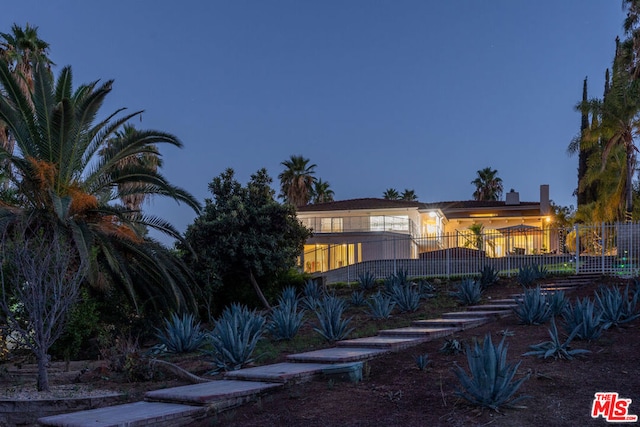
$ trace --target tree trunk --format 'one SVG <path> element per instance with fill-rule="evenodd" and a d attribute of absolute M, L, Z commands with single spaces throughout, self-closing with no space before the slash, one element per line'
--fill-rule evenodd
<path fill-rule="evenodd" d="M 37 377 L 37 391 L 44 391 L 49 392 L 49 384 L 48 377 L 47 366 L 49 359 L 48 355 L 44 352 L 38 352 L 41 353 L 37 355 L 38 372 Z"/>
<path fill-rule="evenodd" d="M 249 275 L 250 281 L 259 298 L 266 309 L 270 311 L 271 307 L 266 299 L 259 286 L 254 276 L 253 272 L 250 268 L 249 271 Z"/>

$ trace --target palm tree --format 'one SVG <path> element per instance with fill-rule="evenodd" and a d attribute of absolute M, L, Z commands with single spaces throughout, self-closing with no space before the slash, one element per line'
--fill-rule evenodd
<path fill-rule="evenodd" d="M 309 164 L 310 160 L 301 156 L 292 155 L 289 160 L 285 160 L 281 164 L 286 168 L 278 177 L 281 183 L 281 191 L 280 196 L 288 203 L 294 206 L 303 206 L 308 204 L 311 198 L 312 192 L 312 186 L 315 180 L 314 176 L 316 164 Z"/>
<path fill-rule="evenodd" d="M 165 143 L 180 147 L 181 143 L 174 135 L 152 130 L 138 130 L 125 137 L 114 138 L 129 120 L 140 115 L 141 111 L 123 115 L 119 109 L 100 122 L 95 120 L 106 97 L 111 92 L 112 80 L 99 85 L 98 81 L 72 89 L 72 74 L 70 66 L 62 69 L 56 81 L 46 61 L 36 61 L 33 68 L 34 88 L 28 99 L 22 91 L 19 80 L 13 75 L 7 62 L 0 59 L 0 86 L 6 97 L 0 97 L 0 120 L 4 121 L 18 149 L 14 152 L 0 146 L 0 161 L 6 161 L 12 171 L 8 178 L 19 195 L 16 203 L 0 203 L 0 232 L 27 218 L 61 230 L 73 243 L 82 258 L 89 261 L 88 281 L 95 286 L 119 286 L 135 301 L 144 296 L 147 301 L 167 308 L 184 306 L 191 298 L 188 273 L 179 260 L 160 244 L 142 233 L 148 226 L 177 239 L 182 239 L 180 233 L 170 224 L 160 218 L 133 211 L 119 203 L 120 198 L 132 195 L 162 195 L 184 203 L 198 212 L 201 206 L 189 193 L 172 185 L 149 164 L 142 162 L 126 162 L 127 159 L 159 154 L 154 144 Z"/>
<path fill-rule="evenodd" d="M 493 170 L 489 167 L 477 171 L 477 178 L 470 182 L 477 187 L 473 195 L 474 200 L 499 200 L 503 192 L 503 188 L 502 179 L 497 176 L 497 170 Z"/>
<path fill-rule="evenodd" d="M 330 187 L 330 183 L 322 180 L 323 179 L 319 179 L 314 182 L 312 192 L 312 203 L 316 204 L 319 203 L 331 202 L 334 201 L 334 191 Z"/>
<path fill-rule="evenodd" d="M 398 200 L 400 197 L 400 195 L 396 189 L 392 188 L 388 188 L 383 194 L 383 198 L 389 200 Z"/>
<path fill-rule="evenodd" d="M 0 33 L 0 58 L 6 61 L 11 71 L 18 82 L 20 89 L 28 102 L 32 102 L 29 95 L 33 90 L 34 86 L 33 71 L 33 64 L 36 59 L 45 62 L 49 68 L 52 63 L 47 56 L 49 44 L 40 39 L 37 32 L 39 27 L 31 27 L 28 23 L 24 29 L 15 23 L 11 29 L 11 33 Z M 8 151 L 13 152 L 15 142 L 10 137 L 7 125 L 0 120 L 0 147 L 5 147 Z"/>
<path fill-rule="evenodd" d="M 400 194 L 400 199 L 408 201 L 415 201 L 419 198 L 418 197 L 413 189 L 405 189 L 401 195 Z"/>

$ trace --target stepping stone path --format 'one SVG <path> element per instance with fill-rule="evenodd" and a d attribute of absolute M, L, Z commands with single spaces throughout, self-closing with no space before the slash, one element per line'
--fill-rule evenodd
<path fill-rule="evenodd" d="M 152 391 L 145 394 L 145 401 L 46 417 L 38 420 L 42 426 L 81 427 L 85 426 L 108 427 L 122 426 L 131 427 L 147 425 L 162 426 L 182 426 L 204 417 L 248 402 L 260 395 L 290 382 L 298 383 L 308 381 L 320 375 L 343 375 L 353 381 L 361 379 L 363 361 L 388 353 L 398 351 L 435 339 L 451 335 L 459 331 L 476 327 L 510 315 L 519 295 L 510 299 L 488 300 L 484 305 L 466 307 L 466 311 L 443 313 L 441 318 L 414 321 L 410 327 L 381 330 L 377 336 L 345 340 L 336 343 L 336 347 L 296 354 L 287 356 L 288 362 L 243 369 L 226 373 L 224 379 L 198 384 Z M 592 282 L 596 277 L 570 277 L 542 287 L 545 292 L 570 291 L 583 284 Z"/>

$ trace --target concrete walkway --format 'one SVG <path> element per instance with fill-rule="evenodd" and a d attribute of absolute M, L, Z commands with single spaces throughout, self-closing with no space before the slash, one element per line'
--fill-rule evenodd
<path fill-rule="evenodd" d="M 151 391 L 145 394 L 145 401 L 41 418 L 38 423 L 47 426 L 72 427 L 94 426 L 101 427 L 130 427 L 150 425 L 159 426 L 184 426 L 194 421 L 255 399 L 260 395 L 282 386 L 289 382 L 304 382 L 320 375 L 330 376 L 335 375 L 355 382 L 362 378 L 362 362 L 390 352 L 400 351 L 425 342 L 451 335 L 456 332 L 478 326 L 512 314 L 512 309 L 516 304 L 514 299 L 489 300 L 483 305 L 467 307 L 467 311 L 444 313 L 440 319 L 417 320 L 410 327 L 380 330 L 377 336 L 340 341 L 336 343 L 336 347 L 296 354 L 287 356 L 288 362 L 242 369 L 226 373 L 225 379 L 199 384 Z M 579 285 L 568 281 L 542 286 L 549 293 L 560 289 L 567 291 L 574 289 Z"/>

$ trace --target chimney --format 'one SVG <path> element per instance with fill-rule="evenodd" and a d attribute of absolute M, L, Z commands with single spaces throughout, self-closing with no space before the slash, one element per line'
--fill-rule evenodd
<path fill-rule="evenodd" d="M 519 197 L 519 193 L 512 189 L 507 193 L 506 194 L 505 205 L 519 205 L 520 203 Z"/>
<path fill-rule="evenodd" d="M 549 184 L 544 184 L 540 186 L 540 213 L 543 215 L 549 215 L 551 212 L 549 193 Z"/>

